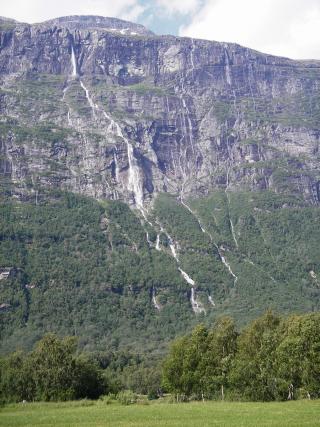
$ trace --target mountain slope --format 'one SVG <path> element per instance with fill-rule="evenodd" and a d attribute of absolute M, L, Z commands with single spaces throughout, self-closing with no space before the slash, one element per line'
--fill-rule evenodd
<path fill-rule="evenodd" d="M 0 262 L 5 277 L 0 279 L 1 297 L 2 352 L 19 344 L 29 346 L 45 330 L 79 334 L 85 347 L 129 345 L 136 349 L 147 343 L 152 350 L 201 319 L 207 321 L 223 313 L 233 314 L 242 324 L 269 306 L 282 311 L 305 311 L 319 309 L 319 255 L 317 222 L 319 218 L 319 99 L 320 63 L 316 61 L 296 61 L 262 54 L 237 45 L 166 36 L 156 36 L 141 26 L 112 18 L 92 17 L 65 17 L 33 25 L 1 19 L 0 26 L 0 176 L 2 196 Z"/>

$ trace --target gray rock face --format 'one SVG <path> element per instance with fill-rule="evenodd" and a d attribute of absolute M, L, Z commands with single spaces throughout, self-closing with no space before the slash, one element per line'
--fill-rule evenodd
<path fill-rule="evenodd" d="M 320 61 L 295 61 L 263 54 L 237 45 L 168 36 L 156 36 L 142 26 L 111 18 L 73 16 L 31 25 L 10 22 L 9 28 L 0 26 L 0 108 L 1 112 L 0 145 L 0 171 L 7 191 L 19 197 L 40 196 L 44 188 L 62 188 L 99 198 L 119 198 L 138 206 L 147 206 L 158 192 L 168 192 L 185 197 L 206 194 L 217 188 L 227 188 L 231 191 L 270 189 L 278 191 L 300 193 L 310 203 L 319 203 Z"/>

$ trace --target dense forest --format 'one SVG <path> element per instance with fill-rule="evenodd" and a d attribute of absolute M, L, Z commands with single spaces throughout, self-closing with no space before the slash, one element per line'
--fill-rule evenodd
<path fill-rule="evenodd" d="M 222 399 L 226 398 L 240 400 L 267 401 L 300 398 L 316 398 L 320 396 L 320 314 L 294 315 L 283 319 L 269 311 L 265 315 L 250 323 L 241 333 L 237 332 L 233 319 L 226 317 L 220 319 L 209 329 L 202 325 L 198 325 L 192 333 L 174 342 L 163 366 L 163 384 L 168 391 L 186 397 Z"/>
<path fill-rule="evenodd" d="M 0 359 L 0 397 L 2 402 L 33 401 L 52 401 L 85 398 L 95 399 L 104 395 L 116 397 L 122 402 L 127 403 L 134 401 L 135 394 L 147 394 L 150 399 L 157 398 L 165 393 L 171 393 L 175 401 L 196 399 L 268 401 L 320 397 L 320 314 L 293 315 L 285 318 L 268 311 L 239 332 L 233 319 L 229 317 L 221 317 L 209 328 L 201 324 L 197 325 L 191 333 L 175 340 L 171 345 L 169 353 L 161 360 L 140 359 L 132 355 L 124 353 L 117 354 L 107 351 L 88 354 L 78 353 L 75 337 L 58 338 L 55 334 L 47 334 L 39 341 L 31 352 L 16 352 Z"/>
<path fill-rule="evenodd" d="M 140 357 L 151 352 L 155 358 L 163 356 L 171 340 L 188 332 L 198 323 L 202 322 L 209 327 L 218 316 L 225 315 L 233 316 L 238 326 L 243 326 L 269 308 L 283 314 L 319 311 L 320 234 L 318 206 L 307 206 L 297 197 L 269 192 L 242 192 L 226 194 L 222 191 L 194 200 L 185 201 L 193 211 L 188 210 L 176 197 L 164 194 L 158 196 L 148 212 L 147 222 L 138 211 L 119 201 L 97 201 L 91 198 L 64 192 L 41 189 L 36 197 L 21 202 L 3 197 L 0 212 L 0 354 L 7 354 L 17 349 L 30 350 L 45 333 L 53 332 L 61 336 L 73 335 L 79 337 L 79 347 L 85 352 L 102 351 L 107 347 L 114 351 L 136 354 Z M 196 315 L 191 306 L 191 288 L 181 275 L 178 266 L 188 273 L 195 282 L 196 300 L 206 311 Z M 169 247 L 168 234 L 174 241 L 180 265 L 173 257 Z M 233 275 L 222 261 L 222 256 L 228 263 Z"/>

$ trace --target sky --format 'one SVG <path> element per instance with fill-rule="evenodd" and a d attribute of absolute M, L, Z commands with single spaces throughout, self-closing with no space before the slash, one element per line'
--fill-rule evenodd
<path fill-rule="evenodd" d="M 267 53 L 299 59 L 320 59 L 320 0 L 50 0 L 10 0 L 1 4 L 0 15 L 31 23 L 38 22 L 60 16 L 73 15 L 93 15 L 112 16 L 143 24 L 157 34 L 169 34 L 227 42 L 233 42 Z"/>

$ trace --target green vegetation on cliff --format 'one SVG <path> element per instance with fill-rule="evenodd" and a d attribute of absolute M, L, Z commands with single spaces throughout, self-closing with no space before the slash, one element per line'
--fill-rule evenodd
<path fill-rule="evenodd" d="M 169 340 L 189 329 L 199 320 L 208 323 L 221 314 L 231 314 L 242 326 L 269 307 L 284 313 L 314 311 L 319 310 L 319 237 L 319 208 L 305 205 L 298 199 L 268 192 L 256 193 L 231 193 L 217 192 L 206 198 L 189 201 L 193 214 L 174 197 L 162 195 L 158 198 L 150 215 L 152 227 L 139 217 L 125 203 L 106 201 L 100 203 L 92 199 L 68 193 L 39 191 L 39 196 L 22 203 L 7 198 L 0 208 L 0 267 L 10 270 L 9 277 L 0 279 L 0 314 L 1 352 L 6 353 L 19 348 L 31 348 L 34 342 L 47 332 L 56 332 L 63 335 L 78 335 L 80 347 L 90 351 L 111 346 L 113 350 L 126 349 L 140 353 L 152 352 L 162 355 Z M 190 302 L 191 287 L 183 278 L 169 248 L 167 236 L 155 222 L 160 223 L 176 242 L 180 267 L 195 280 L 196 297 L 206 309 L 206 314 L 194 315 Z M 152 296 L 154 289 L 161 311 L 155 307 Z M 156 250 L 157 233 L 160 238 L 160 251 Z M 221 260 L 222 255 L 235 276 Z M 199 219 L 206 232 L 200 229 Z M 215 306 L 209 300 L 210 295 Z"/>

